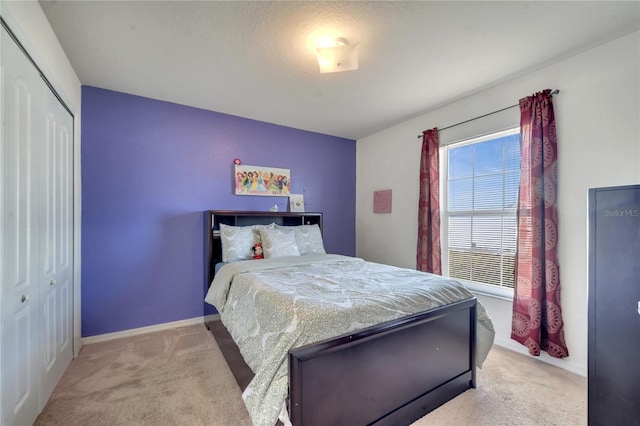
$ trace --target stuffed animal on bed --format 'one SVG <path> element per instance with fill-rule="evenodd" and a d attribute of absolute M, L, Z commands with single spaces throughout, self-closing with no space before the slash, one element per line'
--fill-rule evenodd
<path fill-rule="evenodd" d="M 262 259 L 264 258 L 263 251 L 261 243 L 257 243 L 252 247 L 253 253 L 254 251 L 253 259 Z"/>

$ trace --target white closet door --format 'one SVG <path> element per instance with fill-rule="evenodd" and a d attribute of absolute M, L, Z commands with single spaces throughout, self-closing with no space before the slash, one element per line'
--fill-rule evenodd
<path fill-rule="evenodd" d="M 44 138 L 42 172 L 43 203 L 40 209 L 41 250 L 40 259 L 40 294 L 42 299 L 41 332 L 41 340 L 43 358 L 42 397 L 43 403 L 47 401 L 73 357 L 72 340 L 72 198 L 73 183 L 71 172 L 73 119 L 56 98 L 51 91 L 47 90 L 44 117 L 46 132 Z"/>
<path fill-rule="evenodd" d="M 1 336 L 0 340 L 1 402 L 0 425 L 32 424 L 40 411 L 40 390 L 39 363 L 40 359 L 39 328 L 39 252 L 38 201 L 37 172 L 39 160 L 37 156 L 42 146 L 40 138 L 44 133 L 40 100 L 46 87 L 35 69 L 3 28 L 1 34 L 1 73 L 0 92 L 2 125 L 0 147 L 0 169 L 2 180 L 0 202 L 0 227 L 1 231 L 0 260 L 1 280 L 0 299 Z"/>
<path fill-rule="evenodd" d="M 73 291 L 72 283 L 73 235 L 73 196 L 72 163 L 73 119 L 41 78 L 37 70 L 3 28 L 1 43 L 1 79 L 0 90 L 2 126 L 0 146 L 0 173 L 2 177 L 2 192 L 0 196 L 0 268 L 1 272 L 0 305 L 1 332 L 0 337 L 1 404 L 0 409 L 0 422 L 3 426 L 32 424 L 48 399 L 73 357 L 72 339 Z"/>

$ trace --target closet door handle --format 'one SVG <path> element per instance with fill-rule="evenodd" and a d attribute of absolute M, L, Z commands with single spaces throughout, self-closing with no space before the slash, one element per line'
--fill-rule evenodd
<path fill-rule="evenodd" d="M 21 297 L 21 302 L 23 303 L 29 299 L 29 296 L 28 295 L 24 295 L 24 293 Z"/>
<path fill-rule="evenodd" d="M 53 286 L 55 283 L 56 282 L 55 279 L 51 279 L 49 283 L 50 286 Z"/>

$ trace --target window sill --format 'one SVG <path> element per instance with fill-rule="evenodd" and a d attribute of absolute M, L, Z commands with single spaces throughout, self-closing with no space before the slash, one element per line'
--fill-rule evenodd
<path fill-rule="evenodd" d="M 464 285 L 467 289 L 473 293 L 481 295 L 509 301 L 512 301 L 514 297 L 514 289 L 510 288 L 494 286 L 471 281 L 459 279 L 456 279 Z"/>

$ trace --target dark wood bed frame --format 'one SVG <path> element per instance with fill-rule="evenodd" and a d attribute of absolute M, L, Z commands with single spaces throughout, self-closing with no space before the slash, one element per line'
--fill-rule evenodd
<path fill-rule="evenodd" d="M 423 312 L 316 343 L 289 350 L 289 415 L 293 425 L 408 425 L 466 390 L 476 386 L 475 353 L 476 327 L 476 298 L 466 300 Z M 286 226 L 305 224 L 318 224 L 322 230 L 322 213 L 282 213 L 208 210 L 205 214 L 205 292 L 212 281 L 215 264 L 221 260 L 219 229 L 221 223 L 239 226 L 274 223 Z M 215 328 L 220 325 L 206 324 L 216 338 Z"/>

